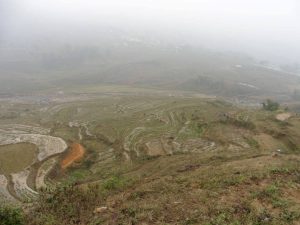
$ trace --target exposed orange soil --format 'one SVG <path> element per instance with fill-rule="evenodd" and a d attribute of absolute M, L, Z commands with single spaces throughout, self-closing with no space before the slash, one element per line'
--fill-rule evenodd
<path fill-rule="evenodd" d="M 65 169 L 75 162 L 81 160 L 85 153 L 85 150 L 83 146 L 78 143 L 74 143 L 71 145 L 71 149 L 61 162 L 61 168 L 64 169 Z"/>

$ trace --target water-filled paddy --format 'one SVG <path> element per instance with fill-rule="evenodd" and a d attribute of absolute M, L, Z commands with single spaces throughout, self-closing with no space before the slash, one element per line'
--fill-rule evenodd
<path fill-rule="evenodd" d="M 15 173 L 21 171 L 32 164 L 35 161 L 37 153 L 38 153 L 38 149 L 36 145 L 29 143 L 18 143 L 16 144 L 0 145 L 0 174 L 8 174 Z"/>

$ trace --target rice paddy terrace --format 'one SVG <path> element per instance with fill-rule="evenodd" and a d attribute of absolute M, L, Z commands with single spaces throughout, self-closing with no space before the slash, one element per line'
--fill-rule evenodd
<path fill-rule="evenodd" d="M 37 193 L 34 189 L 40 188 L 44 183 L 45 173 L 40 173 L 40 175 L 34 178 L 43 182 L 34 182 L 30 188 L 29 183 L 29 177 L 32 167 L 36 164 L 42 164 L 48 161 L 48 159 L 55 155 L 63 152 L 67 147 L 66 143 L 60 138 L 47 135 L 49 130 L 37 127 L 13 124 L 2 124 L 0 132 L 0 147 L 1 155 L 0 159 L 1 173 L 1 180 L 3 185 L 1 185 L 1 199 L 11 199 L 15 198 L 18 200 L 22 200 L 34 198 Z"/>
<path fill-rule="evenodd" d="M 279 112 L 268 112 L 256 109 L 235 107 L 229 103 L 213 98 L 185 95 L 158 95 L 131 93 L 103 93 L 91 98 L 74 98 L 64 101 L 55 99 L 38 104 L 30 102 L 1 102 L 0 127 L 0 200 L 8 202 L 25 202 L 34 200 L 38 196 L 40 188 L 62 182 L 75 182 L 80 185 L 101 184 L 115 173 L 136 181 L 136 185 L 124 191 L 125 195 L 143 190 L 150 193 L 159 184 L 166 189 L 165 182 L 169 183 L 169 188 L 174 188 L 167 194 L 170 201 L 177 202 L 174 209 L 167 211 L 178 215 L 181 219 L 182 213 L 178 213 L 177 205 L 188 204 L 192 197 L 187 194 L 190 190 L 192 195 L 197 194 L 190 189 L 200 185 L 203 189 L 219 179 L 234 174 L 238 175 L 248 168 L 251 174 L 253 171 L 284 167 L 289 164 L 297 167 L 300 161 L 298 147 L 300 143 L 300 118 L 295 114 L 290 113 L 288 118 L 276 119 Z M 185 198 L 186 204 L 169 196 L 177 188 L 188 191 L 181 197 Z M 174 186 L 174 172 L 183 183 L 191 181 L 188 186 Z M 146 207 L 146 198 L 141 197 L 139 207 Z M 299 209 L 299 202 L 292 197 L 294 209 Z M 122 203 L 124 207 L 133 207 L 129 196 L 127 203 Z M 198 174 L 206 184 L 197 183 L 196 178 Z M 111 195 L 113 202 L 121 201 L 118 196 Z M 296 181 L 294 191 L 299 194 L 299 185 Z M 244 185 L 243 180 L 237 181 L 239 185 Z M 214 167 L 217 174 L 211 175 Z M 147 201 L 154 202 L 150 196 Z M 227 170 L 229 174 L 220 174 Z"/>

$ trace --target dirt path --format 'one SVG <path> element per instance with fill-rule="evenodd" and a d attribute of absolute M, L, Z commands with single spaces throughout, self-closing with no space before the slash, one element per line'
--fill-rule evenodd
<path fill-rule="evenodd" d="M 85 150 L 83 146 L 78 143 L 74 143 L 71 145 L 71 149 L 68 153 L 64 158 L 61 163 L 61 168 L 64 169 L 65 169 L 75 162 L 81 160 L 85 153 Z"/>

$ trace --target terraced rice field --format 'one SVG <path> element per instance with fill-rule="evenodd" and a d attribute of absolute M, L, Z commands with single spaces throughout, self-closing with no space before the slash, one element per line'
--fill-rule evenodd
<path fill-rule="evenodd" d="M 6 176 L 0 174 L 0 203 L 2 204 L 7 203 L 11 203 L 11 202 L 15 203 L 16 201 L 16 200 L 10 193 L 7 188 L 8 186 L 8 178 L 7 180 Z"/>
<path fill-rule="evenodd" d="M 30 165 L 34 163 L 38 150 L 36 145 L 29 143 L 18 143 L 16 144 L 0 145 L 0 173 L 8 175 L 9 174 L 18 172 L 24 170 L 24 169 L 29 167 Z"/>
<path fill-rule="evenodd" d="M 36 197 L 40 188 L 54 182 L 63 182 L 71 177 L 84 182 L 86 175 L 92 180 L 96 180 L 106 176 L 113 170 L 128 164 L 132 165 L 145 159 L 184 154 L 208 154 L 217 155 L 223 152 L 230 152 L 234 154 L 241 154 L 252 151 L 252 153 L 269 154 L 278 148 L 287 151 L 292 149 L 293 145 L 298 145 L 298 138 L 289 139 L 285 136 L 280 136 L 283 124 L 276 120 L 276 115 L 269 112 L 247 110 L 235 107 L 228 103 L 210 98 L 187 97 L 181 96 L 174 97 L 166 96 L 145 96 L 115 94 L 111 96 L 101 96 L 89 100 L 79 101 L 54 102 L 44 105 L 28 105 L 28 111 L 20 113 L 17 119 L 0 119 L 0 150 L 6 154 L 0 154 L 1 172 L 1 184 L 0 195 L 7 199 L 28 200 Z M 294 137 L 297 132 L 296 128 L 290 127 L 285 127 L 285 132 Z M 300 120 L 296 117 L 290 117 L 287 121 L 293 120 L 293 124 L 300 127 Z M 7 110 L 20 110 L 20 106 L 7 104 Z M 60 170 L 64 170 L 65 177 L 59 177 Z M 53 170 L 55 175 L 48 177 Z M 69 151 L 62 155 L 69 146 Z M 27 157 L 16 157 L 22 155 Z"/>
<path fill-rule="evenodd" d="M 46 171 L 42 172 L 43 168 L 42 166 L 39 172 L 35 178 L 37 182 L 33 182 L 33 185 L 29 185 L 30 174 L 34 173 L 33 166 L 42 162 L 48 161 L 52 156 L 63 152 L 67 147 L 66 143 L 60 138 L 47 135 L 51 131 L 45 128 L 25 125 L 11 124 L 6 124 L 1 126 L 0 135 L 0 173 L 3 186 L 0 194 L 8 201 L 27 201 L 35 198 L 38 193 L 35 189 L 35 187 L 41 187 L 44 183 L 44 179 L 47 174 Z M 54 166 L 56 162 L 52 161 L 46 170 L 49 171 Z"/>
<path fill-rule="evenodd" d="M 3 188 L 2 193 L 6 192 L 18 200 L 24 200 L 36 196 L 37 190 L 47 184 L 46 177 L 56 165 L 60 164 L 62 169 L 66 169 L 82 158 L 91 164 L 91 171 L 96 171 L 104 165 L 108 165 L 116 160 L 133 161 L 137 158 L 149 156 L 171 155 L 181 150 L 182 147 L 188 145 L 189 141 L 184 143 L 187 138 L 200 138 L 194 133 L 193 124 L 189 125 L 190 118 L 183 118 L 184 113 L 189 114 L 195 109 L 195 103 L 207 105 L 207 103 L 201 103 L 196 99 L 179 98 L 175 100 L 171 97 L 142 96 L 115 94 L 111 96 L 101 96 L 97 99 L 86 100 L 82 102 L 78 101 L 54 102 L 48 105 L 27 105 L 28 111 L 22 111 L 22 106 L 18 103 L 5 105 L 7 111 L 15 111 L 19 116 L 15 119 L 0 119 L 0 149 L 3 153 L 0 158 L 1 166 L 1 173 L 6 175 L 2 180 L 6 182 L 7 188 Z M 67 149 L 67 143 L 79 143 L 70 145 L 71 149 L 62 159 L 58 156 Z M 202 142 L 199 146 L 206 146 L 207 141 L 198 139 L 197 143 Z"/>

